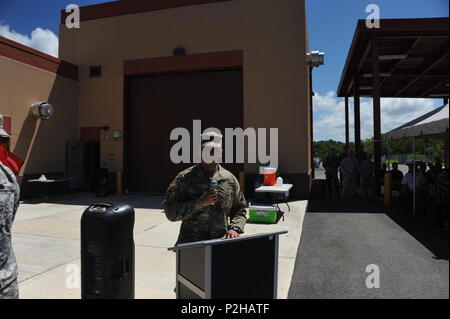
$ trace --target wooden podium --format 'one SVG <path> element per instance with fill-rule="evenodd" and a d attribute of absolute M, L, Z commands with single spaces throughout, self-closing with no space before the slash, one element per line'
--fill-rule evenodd
<path fill-rule="evenodd" d="M 218 239 L 181 244 L 167 249 L 176 252 L 176 293 L 177 299 L 277 299 L 278 258 L 279 235 L 287 233 L 287 231 L 276 232 L 252 235 L 231 239 Z"/>

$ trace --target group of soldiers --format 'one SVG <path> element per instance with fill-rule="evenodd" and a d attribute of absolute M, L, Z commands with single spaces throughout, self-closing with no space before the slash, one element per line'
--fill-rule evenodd
<path fill-rule="evenodd" d="M 327 193 L 328 197 L 333 197 L 333 191 L 336 197 L 341 198 L 344 204 L 349 199 L 354 196 L 359 182 L 359 186 L 363 191 L 363 198 L 368 199 L 373 198 L 375 194 L 375 182 L 374 178 L 375 170 L 373 162 L 371 160 L 372 156 L 363 152 L 359 152 L 357 157 L 355 157 L 355 153 L 351 150 L 344 149 L 344 152 L 338 156 L 334 149 L 330 149 L 322 164 L 325 169 L 325 173 L 327 182 Z"/>

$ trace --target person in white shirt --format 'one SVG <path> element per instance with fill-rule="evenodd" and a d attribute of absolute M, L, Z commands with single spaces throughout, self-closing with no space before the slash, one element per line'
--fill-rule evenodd
<path fill-rule="evenodd" d="M 404 187 L 405 192 L 412 192 L 414 189 L 414 181 L 413 164 L 409 164 L 408 167 L 408 171 L 404 176 L 401 183 Z M 416 170 L 415 183 L 415 187 L 418 188 L 421 186 L 425 185 L 427 182 L 426 178 Z"/>
<path fill-rule="evenodd" d="M 413 193 L 415 187 L 416 190 L 416 202 L 426 197 L 426 192 L 427 182 L 426 177 L 417 170 L 417 166 L 412 164 L 408 164 L 408 171 L 405 175 L 402 180 L 403 192 L 405 200 L 405 209 L 407 213 L 412 211 L 413 197 Z M 414 181 L 414 169 L 416 169 L 415 180 L 415 184 Z"/>

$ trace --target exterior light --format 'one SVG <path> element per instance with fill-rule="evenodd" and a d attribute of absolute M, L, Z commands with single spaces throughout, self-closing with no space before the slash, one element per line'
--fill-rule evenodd
<path fill-rule="evenodd" d="M 47 120 L 51 118 L 53 115 L 53 106 L 45 101 L 43 102 L 34 103 L 31 107 L 30 112 L 33 117 L 37 119 Z"/>
<path fill-rule="evenodd" d="M 324 64 L 324 53 L 322 52 L 316 51 L 312 51 L 307 53 L 307 62 L 309 66 L 313 67 L 317 67 Z"/>
<path fill-rule="evenodd" d="M 114 140 L 119 141 L 122 139 L 122 134 L 121 130 L 116 130 L 114 131 L 112 136 Z"/>

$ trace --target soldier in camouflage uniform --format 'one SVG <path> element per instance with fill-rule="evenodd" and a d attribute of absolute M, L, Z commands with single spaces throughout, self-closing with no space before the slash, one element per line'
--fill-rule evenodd
<path fill-rule="evenodd" d="M 240 185 L 235 176 L 216 162 L 208 164 L 202 162 L 179 173 L 169 186 L 164 203 L 164 210 L 167 217 L 170 221 L 182 221 L 179 237 L 176 244 L 227 237 L 232 238 L 238 237 L 243 232 L 246 221 L 246 201 L 240 189 Z M 215 190 L 210 190 L 210 180 L 216 180 L 219 187 Z"/>
<path fill-rule="evenodd" d="M 0 299 L 17 299 L 19 295 L 17 280 L 17 265 L 15 256 L 12 248 L 11 237 L 11 229 L 19 204 L 20 189 L 17 183 L 15 175 L 10 169 L 0 162 Z M 6 143 L 9 136 L 0 126 L 0 144 Z"/>

